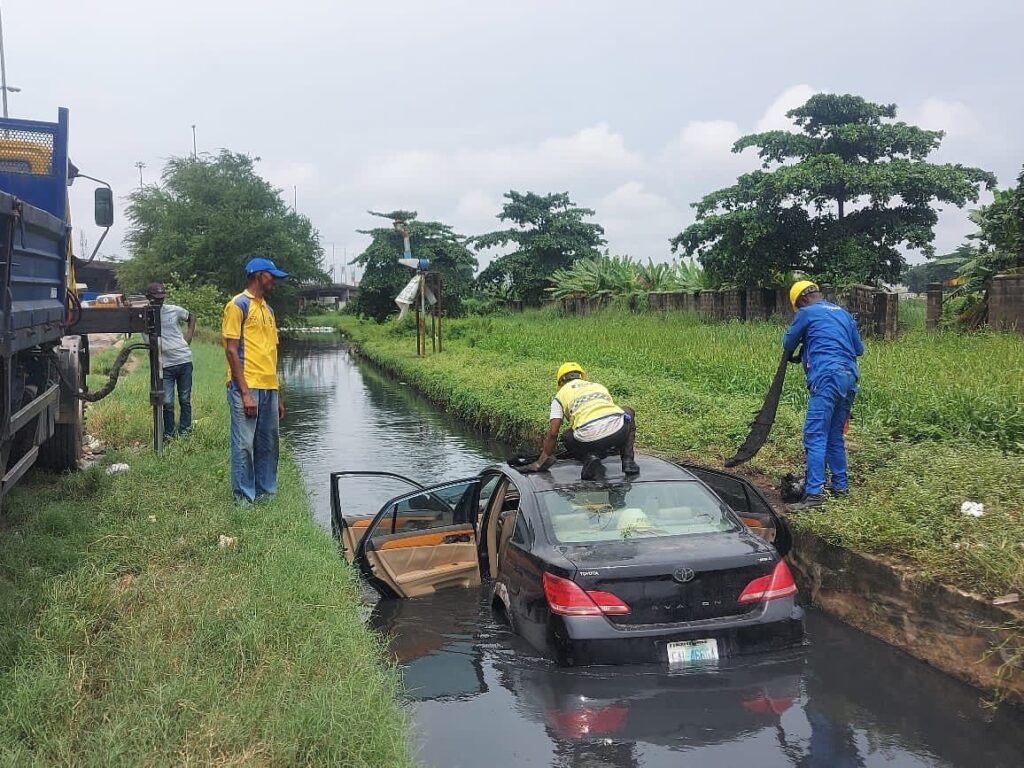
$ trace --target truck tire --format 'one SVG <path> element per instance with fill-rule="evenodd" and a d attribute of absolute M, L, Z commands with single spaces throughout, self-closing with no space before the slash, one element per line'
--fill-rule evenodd
<path fill-rule="evenodd" d="M 61 385 L 60 414 L 54 426 L 54 434 L 41 445 L 37 461 L 38 465 L 49 470 L 61 472 L 78 469 L 82 453 L 84 426 L 84 403 L 74 393 L 68 392 L 66 386 Z M 58 353 L 63 379 L 69 382 L 75 382 L 80 390 L 84 385 L 84 373 L 78 346 L 62 346 Z"/>

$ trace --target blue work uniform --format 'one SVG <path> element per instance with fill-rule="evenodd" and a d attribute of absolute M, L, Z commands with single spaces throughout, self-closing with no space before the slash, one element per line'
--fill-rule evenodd
<path fill-rule="evenodd" d="M 844 436 L 844 428 L 851 411 L 857 388 L 859 373 L 856 358 L 864 354 L 864 347 L 854 318 L 846 310 L 827 301 L 821 301 L 798 309 L 783 339 L 783 347 L 791 354 L 802 341 L 804 345 L 802 359 L 810 396 L 803 435 L 807 466 L 804 492 L 809 495 L 821 494 L 824 490 L 826 466 L 830 472 L 832 488 L 841 491 L 848 487 L 847 464 Z"/>

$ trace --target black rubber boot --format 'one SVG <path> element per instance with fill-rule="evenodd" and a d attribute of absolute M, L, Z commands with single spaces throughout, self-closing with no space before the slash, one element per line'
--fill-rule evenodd
<path fill-rule="evenodd" d="M 824 506 L 825 500 L 823 494 L 807 494 L 802 501 L 792 504 L 787 505 L 787 509 L 791 512 L 797 512 L 820 508 Z"/>
<path fill-rule="evenodd" d="M 635 413 L 632 408 L 626 407 L 623 409 L 626 415 L 627 433 L 626 441 L 621 450 L 621 464 L 622 470 L 625 475 L 638 475 L 640 470 L 635 461 L 635 438 L 636 434 Z"/>
<path fill-rule="evenodd" d="M 581 480 L 593 480 L 597 479 L 601 471 L 602 467 L 601 461 L 599 457 L 593 454 L 587 454 L 582 463 Z"/>

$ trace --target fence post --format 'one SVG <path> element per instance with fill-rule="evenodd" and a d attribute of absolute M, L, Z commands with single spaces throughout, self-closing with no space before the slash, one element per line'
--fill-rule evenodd
<path fill-rule="evenodd" d="M 942 283 L 931 283 L 927 285 L 926 296 L 926 331 L 935 333 L 938 329 L 942 314 L 943 288 Z"/>
<path fill-rule="evenodd" d="M 1019 333 L 1024 333 L 1024 274 L 999 274 L 994 277 L 991 283 L 989 291 L 989 322 L 991 327 L 996 330 L 1005 331 L 1015 330 Z"/>

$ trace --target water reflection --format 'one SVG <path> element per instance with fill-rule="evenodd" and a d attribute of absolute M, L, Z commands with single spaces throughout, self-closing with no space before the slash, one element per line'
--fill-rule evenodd
<path fill-rule="evenodd" d="M 975 693 L 892 649 L 813 612 L 807 619 L 811 645 L 794 651 L 725 661 L 713 668 L 671 673 L 659 666 L 562 669 L 541 658 L 493 619 L 483 591 L 454 591 L 416 600 L 381 602 L 373 614 L 372 624 L 389 638 L 389 646 L 402 665 L 425 755 L 434 765 L 473 766 L 482 764 L 478 755 L 466 753 L 464 738 L 486 733 L 490 765 L 621 766 L 677 766 L 688 755 L 700 766 L 798 766 L 802 768 L 893 765 L 904 766 L 1019 766 L 1024 747 L 1020 717 L 1005 713 L 986 724 Z"/>
<path fill-rule="evenodd" d="M 861 767 L 886 766 L 1020 766 L 1024 752 L 1024 716 L 1003 712 L 987 723 L 976 692 L 879 642 L 816 613 L 808 616 L 809 646 L 792 653 L 728 660 L 711 669 L 671 675 L 662 667 L 560 669 L 544 659 L 492 618 L 485 590 L 454 591 L 416 600 L 381 602 L 369 621 L 388 637 L 391 650 L 401 664 L 414 711 L 419 754 L 430 764 L 452 768 L 481 766 L 645 766 Z M 331 470 L 383 469 L 400 472 L 425 483 L 470 475 L 503 454 L 502 447 L 452 423 L 405 386 L 358 364 L 335 342 L 320 338 L 290 342 L 282 349 L 282 368 L 290 407 L 284 434 L 298 456 L 321 524 L 328 525 L 327 476 Z M 382 488 L 346 488 L 346 503 L 369 505 Z"/>

